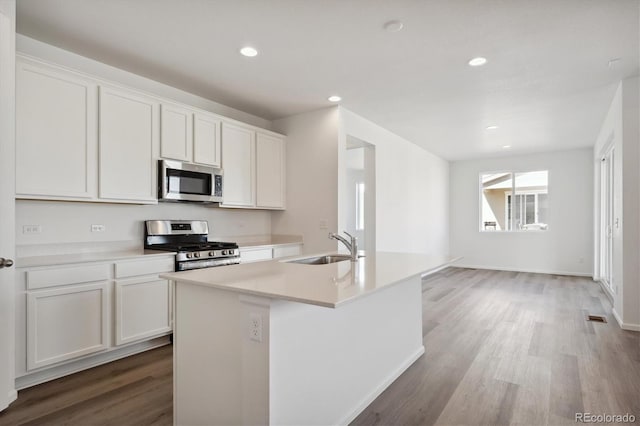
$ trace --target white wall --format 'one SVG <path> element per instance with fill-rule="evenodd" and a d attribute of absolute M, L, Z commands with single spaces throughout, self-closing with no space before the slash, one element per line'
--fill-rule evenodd
<path fill-rule="evenodd" d="M 451 163 L 451 207 L 451 253 L 465 258 L 458 264 L 470 267 L 551 273 L 591 275 L 593 267 L 593 195 L 591 189 L 593 178 L 593 155 L 591 149 L 577 150 L 488 159 L 461 161 Z M 549 170 L 549 227 L 548 231 L 532 232 L 479 232 L 479 173 L 504 170 L 524 171 Z"/>
<path fill-rule="evenodd" d="M 208 220 L 210 229 L 210 239 L 239 236 L 264 235 L 271 233 L 271 224 L 270 211 L 247 211 L 206 206 L 201 204 L 179 203 L 160 203 L 156 205 L 136 205 L 47 201 L 17 200 L 16 205 L 16 245 L 89 243 L 98 242 L 130 242 L 132 246 L 143 246 L 143 221 L 155 219 L 175 219 Z M 39 234 L 22 234 L 23 225 L 41 225 L 43 231 Z M 91 232 L 91 224 L 105 224 L 105 232 Z"/>
<path fill-rule="evenodd" d="M 306 252 L 335 250 L 338 243 L 327 238 L 328 233 L 346 229 L 349 203 L 346 192 L 347 148 L 347 136 L 375 145 L 376 250 L 436 254 L 448 253 L 448 163 L 379 126 L 343 108 L 333 107 L 274 121 L 274 130 L 287 134 L 287 211 L 272 213 L 272 232 L 279 234 L 303 234 Z M 328 229 L 321 229 L 320 222 L 326 221 Z"/>
<path fill-rule="evenodd" d="M 594 148 L 595 178 L 594 192 L 597 200 L 598 188 L 599 158 L 612 143 L 615 149 L 614 158 L 614 220 L 618 218 L 619 226 L 613 228 L 613 262 L 614 314 L 623 328 L 640 330 L 640 268 L 637 255 L 640 251 L 640 196 L 640 170 L 638 166 L 640 128 L 639 123 L 639 77 L 622 80 L 617 90 L 601 129 Z M 596 219 L 595 234 L 600 232 L 598 215 L 599 205 L 595 204 Z M 598 258 L 598 250 L 596 246 L 595 257 Z M 596 279 L 600 273 L 596 271 Z"/>
<path fill-rule="evenodd" d="M 360 116 L 344 108 L 340 108 L 340 123 L 341 183 L 346 179 L 346 138 L 352 136 L 375 146 L 376 212 L 376 251 L 411 252 L 430 254 L 449 254 L 449 163 L 412 143 Z M 341 191 L 341 224 L 346 222 L 348 201 L 345 192 Z"/>
<path fill-rule="evenodd" d="M 337 250 L 337 241 L 328 239 L 328 233 L 338 231 L 338 204 L 337 200 L 338 178 L 338 111 L 336 107 L 332 107 L 273 121 L 273 129 L 287 135 L 286 150 L 286 174 L 287 178 L 286 199 L 286 210 L 272 213 L 272 231 L 276 234 L 303 235 L 305 252 L 313 252 Z M 321 226 L 321 222 L 326 223 L 326 227 Z"/>

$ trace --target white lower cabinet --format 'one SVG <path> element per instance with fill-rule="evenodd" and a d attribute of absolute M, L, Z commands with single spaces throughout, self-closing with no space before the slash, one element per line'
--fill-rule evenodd
<path fill-rule="evenodd" d="M 270 260 L 273 258 L 273 248 L 262 248 L 258 249 L 252 248 L 240 248 L 240 259 L 241 263 L 246 263 L 259 261 Z"/>
<path fill-rule="evenodd" d="M 95 283 L 68 286 L 60 288 L 31 291 L 27 292 L 27 368 L 31 370 L 101 351 L 109 347 L 108 328 L 108 290 L 109 282 L 104 281 Z"/>
<path fill-rule="evenodd" d="M 167 343 L 168 340 L 158 339 L 171 333 L 173 324 L 171 282 L 159 278 L 159 274 L 173 271 L 175 258 L 172 254 L 160 256 L 144 256 L 115 261 L 93 262 L 37 267 L 19 268 L 16 277 L 16 382 L 35 384 L 131 354 Z"/>
<path fill-rule="evenodd" d="M 115 344 L 120 345 L 129 343 L 169 332 L 172 328 L 170 286 L 169 281 L 160 279 L 156 276 L 115 281 Z"/>
<path fill-rule="evenodd" d="M 299 255 L 301 252 L 301 245 L 289 245 L 287 246 L 280 246 L 274 247 L 273 254 L 273 258 L 279 258 Z"/>
<path fill-rule="evenodd" d="M 262 261 L 297 255 L 301 253 L 301 244 L 295 244 L 291 245 L 274 245 L 270 247 L 240 247 L 240 257 L 241 263 L 246 263 Z"/>

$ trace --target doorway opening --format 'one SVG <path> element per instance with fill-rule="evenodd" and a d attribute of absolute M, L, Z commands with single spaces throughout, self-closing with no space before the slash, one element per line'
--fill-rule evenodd
<path fill-rule="evenodd" d="M 346 230 L 358 238 L 359 247 L 370 253 L 375 252 L 375 146 L 351 136 L 347 136 L 346 175 Z"/>

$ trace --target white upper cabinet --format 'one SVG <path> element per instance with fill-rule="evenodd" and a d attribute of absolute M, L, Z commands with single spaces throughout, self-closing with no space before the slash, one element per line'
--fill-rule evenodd
<path fill-rule="evenodd" d="M 285 208 L 285 143 L 283 138 L 257 132 L 256 141 L 256 207 L 260 208 L 281 209 Z"/>
<path fill-rule="evenodd" d="M 21 59 L 17 61 L 16 90 L 16 193 L 26 198 L 89 199 L 96 197 L 97 97 L 97 85 L 92 81 L 74 73 Z"/>
<path fill-rule="evenodd" d="M 223 202 L 220 207 L 271 209 L 285 209 L 285 137 L 272 133 L 257 131 L 224 122 L 222 126 L 222 166 L 224 173 Z"/>
<path fill-rule="evenodd" d="M 222 206 L 237 207 L 255 207 L 255 131 L 224 122 L 222 126 L 222 165 L 224 173 L 223 180 L 223 201 Z"/>
<path fill-rule="evenodd" d="M 220 167 L 221 161 L 221 120 L 215 115 L 198 112 L 194 114 L 193 145 L 193 162 L 218 167 Z"/>
<path fill-rule="evenodd" d="M 192 161 L 193 151 L 193 111 L 178 105 L 163 102 L 161 106 L 161 157 L 169 159 L 184 161 Z"/>
<path fill-rule="evenodd" d="M 203 112 L 198 112 L 175 104 L 162 102 L 161 110 L 161 157 L 163 158 L 195 163 L 216 167 L 220 167 L 221 159 L 220 135 L 221 129 L 221 120 L 216 115 Z"/>
<path fill-rule="evenodd" d="M 128 88 L 52 64 L 19 55 L 16 62 L 16 198 L 146 204 L 157 203 L 157 159 L 163 158 L 223 168 L 223 207 L 259 209 L 285 209 L 285 141 L 283 136 L 205 111 Z"/>
<path fill-rule="evenodd" d="M 99 196 L 104 199 L 129 200 L 156 202 L 156 166 L 153 160 L 157 156 L 158 138 L 158 118 L 159 102 L 151 98 L 135 94 L 131 92 L 103 86 L 100 89 L 99 161 Z"/>

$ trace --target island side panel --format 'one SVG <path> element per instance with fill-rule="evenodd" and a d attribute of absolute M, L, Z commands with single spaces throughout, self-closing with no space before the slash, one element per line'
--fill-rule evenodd
<path fill-rule="evenodd" d="M 415 277 L 366 297 L 333 309 L 284 301 L 274 301 L 271 306 L 270 333 L 270 424 L 287 425 L 320 425 L 349 423 L 424 352 L 422 340 L 422 309 L 420 277 Z"/>
<path fill-rule="evenodd" d="M 175 286 L 174 363 L 174 425 L 207 425 L 233 425 L 242 423 L 242 346 L 243 324 L 241 320 L 238 294 L 206 287 L 178 282 Z"/>

